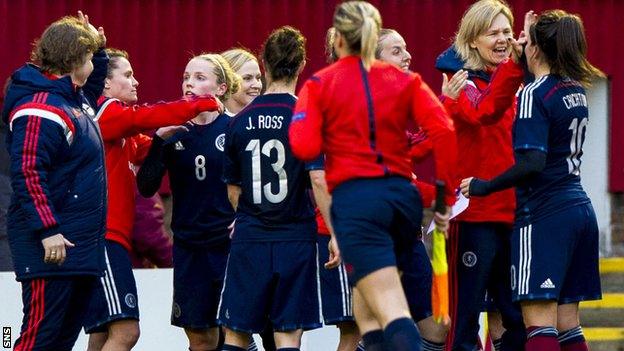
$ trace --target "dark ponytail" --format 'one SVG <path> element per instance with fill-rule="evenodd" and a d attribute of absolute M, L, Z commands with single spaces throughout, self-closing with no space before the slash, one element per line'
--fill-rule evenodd
<path fill-rule="evenodd" d="M 593 78 L 598 77 L 604 77 L 604 73 L 590 63 L 587 58 L 587 45 L 584 28 L 582 21 L 578 15 L 569 14 L 562 10 L 551 10 L 542 14 L 538 17 L 537 21 L 531 28 L 530 33 L 532 41 L 537 44 L 540 50 L 545 56 L 547 62 L 550 66 L 552 73 L 569 77 L 580 82 L 584 85 L 589 86 Z"/>
<path fill-rule="evenodd" d="M 306 54 L 305 47 L 306 40 L 299 30 L 289 26 L 283 26 L 273 31 L 263 45 L 262 56 L 263 62 L 270 74 L 273 81 L 278 81 L 283 80 L 289 82 L 297 78 L 300 67 L 304 63 Z"/>

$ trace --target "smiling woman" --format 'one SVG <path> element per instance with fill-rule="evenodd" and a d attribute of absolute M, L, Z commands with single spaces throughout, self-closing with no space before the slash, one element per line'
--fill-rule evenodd
<path fill-rule="evenodd" d="M 219 336 L 216 318 L 218 303 L 225 272 L 227 258 L 230 250 L 229 225 L 234 221 L 234 211 L 228 200 L 226 186 L 222 180 L 220 171 L 223 167 L 224 136 L 231 117 L 220 111 L 199 113 L 183 127 L 177 126 L 160 128 L 156 132 L 148 155 L 137 176 L 139 190 L 143 196 L 152 196 L 159 188 L 164 174 L 168 170 L 173 199 L 172 228 L 174 239 L 173 249 L 174 295 L 171 324 L 184 329 L 189 341 L 189 348 L 193 350 L 216 350 Z M 239 89 L 239 79 L 222 55 L 210 53 L 193 57 L 186 66 L 183 75 L 182 94 L 189 99 L 208 94 L 225 101 Z"/>
<path fill-rule="evenodd" d="M 444 104 L 455 123 L 458 145 L 458 158 L 463 161 L 457 165 L 457 176 L 480 173 L 485 180 L 503 171 L 513 163 L 511 128 L 515 114 L 515 94 L 523 78 L 523 72 L 518 62 L 518 45 L 512 37 L 513 16 L 507 4 L 498 0 L 481 0 L 469 7 L 462 18 L 453 46 L 437 58 L 436 67 L 445 73 L 442 88 Z M 512 304 L 510 297 L 509 259 L 511 227 L 514 217 L 514 195 L 512 189 L 485 197 L 471 199 L 470 207 L 453 221 L 449 230 L 450 242 L 449 264 L 451 313 L 452 324 L 447 342 L 454 349 L 473 349 L 477 342 L 478 321 L 487 289 L 505 322 L 506 332 L 502 335 L 492 333 L 491 337 L 497 343 L 517 346 L 509 350 L 521 350 L 524 343 L 524 327 L 519 309 Z M 474 257 L 478 263 L 470 266 L 461 257 Z M 500 318 L 492 317 L 489 325 L 500 325 Z M 446 73 L 455 74 L 448 80 Z"/>
<path fill-rule="evenodd" d="M 228 62 L 239 77 L 241 81 L 241 85 L 239 90 L 233 94 L 231 98 L 224 101 L 228 113 L 235 115 L 239 112 L 259 95 L 263 87 L 262 76 L 257 58 L 250 52 L 244 49 L 238 48 L 225 51 L 221 54 Z"/>

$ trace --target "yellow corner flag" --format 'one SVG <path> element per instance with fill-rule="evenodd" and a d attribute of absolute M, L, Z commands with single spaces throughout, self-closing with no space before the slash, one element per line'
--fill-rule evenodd
<path fill-rule="evenodd" d="M 436 322 L 445 325 L 450 325 L 449 305 L 448 268 L 446 250 L 446 239 L 444 233 L 436 227 L 432 234 L 432 258 L 431 262 L 433 271 L 432 292 L 431 290 L 433 318 Z M 446 212 L 446 206 L 444 200 L 444 182 L 440 181 L 436 181 L 436 205 L 434 211 L 443 214 Z"/>

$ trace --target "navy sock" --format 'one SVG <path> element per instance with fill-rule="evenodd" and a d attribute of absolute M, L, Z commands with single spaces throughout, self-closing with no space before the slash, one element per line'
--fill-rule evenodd
<path fill-rule="evenodd" d="M 388 347 L 394 351 L 421 351 L 421 339 L 414 321 L 410 318 L 399 318 L 389 323 L 384 330 L 384 338 Z"/>
<path fill-rule="evenodd" d="M 239 347 L 232 345 L 224 344 L 222 347 L 222 351 L 246 351 L 246 349 L 244 348 Z"/>
<path fill-rule="evenodd" d="M 363 341 L 360 341 L 357 345 L 356 351 L 366 351 L 365 347 L 364 346 Z M 383 333 L 382 331 L 382 335 L 383 337 Z"/>
<path fill-rule="evenodd" d="M 374 330 L 366 333 L 362 336 L 362 340 L 363 346 L 362 350 L 371 351 L 385 351 L 384 342 L 384 332 L 381 330 Z M 358 349 L 360 347 L 358 344 Z"/>
<path fill-rule="evenodd" d="M 427 340 L 423 338 L 422 341 L 422 350 L 425 351 L 444 351 L 445 349 L 445 343 L 437 343 L 430 341 Z"/>

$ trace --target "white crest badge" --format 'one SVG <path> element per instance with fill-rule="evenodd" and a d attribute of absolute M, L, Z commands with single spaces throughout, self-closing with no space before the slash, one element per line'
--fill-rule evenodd
<path fill-rule="evenodd" d="M 222 152 L 224 151 L 225 138 L 225 134 L 220 134 L 215 140 L 215 147 Z"/>

